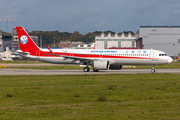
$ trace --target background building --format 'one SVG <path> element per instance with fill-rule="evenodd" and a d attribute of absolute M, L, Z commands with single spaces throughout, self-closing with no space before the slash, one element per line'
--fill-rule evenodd
<path fill-rule="evenodd" d="M 96 49 L 108 49 L 113 47 L 120 48 L 135 48 L 136 46 L 135 41 L 135 37 L 134 33 L 130 32 L 125 33 L 126 32 L 121 33 L 117 34 L 119 33 L 112 34 L 110 33 L 107 35 L 106 36 L 103 32 L 101 35 L 96 35 L 95 37 Z"/>
<path fill-rule="evenodd" d="M 10 47 L 8 48 L 12 51 L 21 49 L 19 47 L 19 43 L 17 33 L 15 28 L 12 28 L 12 34 L 7 35 L 3 35 L 2 32 L 2 30 L 0 30 L 0 51 L 6 51 L 6 47 Z M 38 46 L 39 46 L 39 41 L 38 36 L 31 36 L 31 37 Z M 28 32 L 27 29 L 26 31 Z"/>
<path fill-rule="evenodd" d="M 136 34 L 136 44 L 137 48 L 142 49 L 155 49 L 160 50 L 165 52 L 170 56 L 180 55 L 180 26 L 140 26 L 137 31 Z"/>
<path fill-rule="evenodd" d="M 12 43 L 11 39 L 12 41 L 12 36 L 10 35 L 2 35 L 3 46 L 3 50 L 6 51 L 6 47 L 9 47 L 10 51 L 12 47 Z"/>
<path fill-rule="evenodd" d="M 62 49 L 65 48 L 65 49 L 72 48 L 72 47 L 71 43 L 66 41 L 61 41 L 63 42 L 58 43 L 58 47 Z"/>
<path fill-rule="evenodd" d="M 82 43 L 84 44 L 80 44 L 75 48 L 78 49 L 93 49 L 95 47 L 95 43 L 90 44 L 86 44 Z"/>
<path fill-rule="evenodd" d="M 2 34 L 2 30 L 0 30 L 0 52 L 3 52 L 3 45 Z"/>
<path fill-rule="evenodd" d="M 95 47 L 95 43 L 90 44 L 86 44 L 82 42 L 71 42 L 63 41 L 59 43 L 58 42 L 58 47 L 62 49 L 93 49 Z"/>

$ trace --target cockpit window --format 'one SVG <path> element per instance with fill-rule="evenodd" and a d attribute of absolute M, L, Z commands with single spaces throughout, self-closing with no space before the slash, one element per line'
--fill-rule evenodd
<path fill-rule="evenodd" d="M 167 56 L 167 54 L 159 54 L 159 56 Z"/>

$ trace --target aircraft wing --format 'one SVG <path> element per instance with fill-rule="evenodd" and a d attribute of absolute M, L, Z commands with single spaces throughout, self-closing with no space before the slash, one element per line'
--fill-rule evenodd
<path fill-rule="evenodd" d="M 96 59 L 92 58 L 85 58 L 81 57 L 69 56 L 56 54 L 52 51 L 48 45 L 46 45 L 51 54 L 57 56 L 64 57 L 64 60 L 69 59 L 73 59 L 73 61 L 80 61 L 82 63 L 86 62 L 87 64 L 87 62 L 90 63 L 94 61 Z"/>
<path fill-rule="evenodd" d="M 64 60 L 69 59 L 73 59 L 73 63 L 74 62 L 78 61 L 83 64 L 90 63 L 88 64 L 94 63 L 92 62 L 96 59 L 92 58 L 86 58 L 80 57 L 70 56 L 66 56 L 64 55 L 52 54 L 56 56 L 64 57 Z"/>
<path fill-rule="evenodd" d="M 88 58 L 78 57 L 72 56 L 58 55 L 62 57 L 63 57 L 67 59 L 71 59 L 82 60 L 89 60 L 90 61 L 95 59 L 93 58 Z M 59 56 L 55 54 L 54 54 L 54 55 Z"/>
<path fill-rule="evenodd" d="M 50 53 L 54 54 L 54 52 L 52 51 L 48 45 L 46 45 L 48 49 L 50 52 Z"/>

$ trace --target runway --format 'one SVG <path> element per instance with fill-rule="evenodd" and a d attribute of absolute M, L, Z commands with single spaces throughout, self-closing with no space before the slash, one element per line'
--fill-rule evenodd
<path fill-rule="evenodd" d="M 101 74 L 147 74 L 151 73 L 151 69 L 130 69 L 114 70 L 102 70 L 98 72 L 93 72 L 91 69 L 90 72 L 83 72 L 83 70 L 61 70 L 63 69 L 59 70 L 47 70 L 31 69 L 16 69 L 4 68 L 0 68 L 0 75 L 84 75 Z M 165 73 L 180 74 L 180 69 L 156 69 L 156 73 Z"/>

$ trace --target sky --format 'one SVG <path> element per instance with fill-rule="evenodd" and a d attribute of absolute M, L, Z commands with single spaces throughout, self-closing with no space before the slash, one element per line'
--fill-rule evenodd
<path fill-rule="evenodd" d="M 8 32 L 11 32 L 11 29 L 17 26 L 23 26 L 26 30 L 31 31 L 35 30 L 48 31 L 52 31 L 57 30 L 60 32 L 71 32 L 78 31 L 82 34 L 85 34 L 89 32 L 100 31 L 105 31 L 110 30 L 118 33 L 125 31 L 131 31 L 136 32 L 137 28 L 142 25 L 147 26 L 163 26 L 180 25 L 180 0 L 0 0 L 0 19 L 17 19 L 17 21 L 12 21 L 8 22 Z M 0 30 L 7 31 L 7 25 L 5 21 L 0 21 Z"/>

